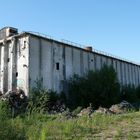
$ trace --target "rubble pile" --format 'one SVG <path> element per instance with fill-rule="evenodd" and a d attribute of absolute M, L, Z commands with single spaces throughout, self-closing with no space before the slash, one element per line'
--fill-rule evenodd
<path fill-rule="evenodd" d="M 96 113 L 105 114 L 114 114 L 114 112 L 113 112 L 107 108 L 99 107 L 100 108 L 95 111 Z"/>
<path fill-rule="evenodd" d="M 91 117 L 91 116 L 93 112 L 92 104 L 90 104 L 90 106 L 81 110 L 82 111 L 78 114 L 76 115 L 79 117 L 86 115 L 90 117 Z"/>
<path fill-rule="evenodd" d="M 52 105 L 49 105 L 49 113 L 52 114 L 61 113 L 65 112 L 67 108 L 66 108 L 65 104 L 62 104 L 62 103 L 58 101 Z"/>
<path fill-rule="evenodd" d="M 109 110 L 110 110 L 116 114 L 119 114 L 127 112 L 125 111 L 133 110 L 134 109 L 133 105 L 126 101 L 122 101 L 121 103 L 114 105 L 111 106 Z"/>
<path fill-rule="evenodd" d="M 122 101 L 121 103 L 113 105 L 108 109 L 109 108 L 98 107 L 100 108 L 95 111 L 96 113 L 105 114 L 121 114 L 126 112 L 127 111 L 133 110 L 134 109 L 133 105 L 126 101 Z"/>

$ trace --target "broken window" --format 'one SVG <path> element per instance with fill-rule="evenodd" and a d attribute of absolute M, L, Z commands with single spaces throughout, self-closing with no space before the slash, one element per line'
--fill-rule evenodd
<path fill-rule="evenodd" d="M 16 77 L 18 77 L 18 72 L 16 72 Z"/>
<path fill-rule="evenodd" d="M 26 47 L 26 41 L 24 41 L 23 48 L 22 47 L 23 51 Z"/>
<path fill-rule="evenodd" d="M 7 58 L 7 62 L 10 62 L 10 58 Z"/>
<path fill-rule="evenodd" d="M 56 66 L 56 70 L 59 70 L 59 63 L 57 61 Z"/>

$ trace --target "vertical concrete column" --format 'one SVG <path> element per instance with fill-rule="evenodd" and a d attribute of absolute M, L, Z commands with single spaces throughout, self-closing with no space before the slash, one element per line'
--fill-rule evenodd
<path fill-rule="evenodd" d="M 1 50 L 1 67 L 0 65 L 1 69 L 1 78 L 0 76 L 1 80 L 1 91 L 4 92 L 4 45 L 2 45 Z"/>
<path fill-rule="evenodd" d="M 4 46 L 4 53 L 3 60 L 4 58 L 3 63 L 3 91 L 4 93 L 7 92 L 8 88 L 8 60 L 7 62 L 8 58 L 8 45 L 6 41 L 5 40 L 3 44 Z"/>
<path fill-rule="evenodd" d="M 128 76 L 128 85 L 130 85 L 130 73 L 129 64 L 127 64 L 127 68 Z"/>
<path fill-rule="evenodd" d="M 138 85 L 140 86 L 140 67 L 138 65 L 138 77 L 139 81 Z"/>
<path fill-rule="evenodd" d="M 122 73 L 123 81 L 123 85 L 126 85 L 126 79 L 125 66 L 125 62 L 122 62 Z"/>
<path fill-rule="evenodd" d="M 123 80 L 123 68 L 121 60 L 120 63 L 120 80 L 122 85 L 124 85 Z"/>
<path fill-rule="evenodd" d="M 42 84 L 43 84 L 43 80 L 42 71 L 43 66 L 42 61 L 42 41 L 43 40 L 39 39 L 39 79 Z"/>
<path fill-rule="evenodd" d="M 97 69 L 97 64 L 96 55 L 94 53 L 94 64 L 95 72 Z"/>
<path fill-rule="evenodd" d="M 137 86 L 136 81 L 136 73 L 135 66 L 134 64 L 133 69 L 134 81 L 135 88 Z"/>
<path fill-rule="evenodd" d="M 113 60 L 113 67 L 115 71 L 116 73 L 117 71 L 116 62 L 117 61 Z"/>
<path fill-rule="evenodd" d="M 132 85 L 135 85 L 135 81 L 134 68 L 132 64 L 131 68 L 132 78 Z"/>
<path fill-rule="evenodd" d="M 100 70 L 101 68 L 101 57 L 102 56 L 98 55 L 96 57 L 96 62 L 97 70 Z"/>
<path fill-rule="evenodd" d="M 11 63 L 12 71 L 12 89 L 17 87 L 17 78 L 16 74 L 18 74 L 17 71 L 18 73 L 17 68 L 18 58 L 17 53 L 18 49 L 17 51 L 17 42 L 16 38 L 11 39 L 13 40 L 12 43 L 12 48 L 13 46 L 12 51 L 12 55 L 11 53 L 12 59 Z M 20 48 L 22 46 L 19 46 L 19 50 Z"/>
<path fill-rule="evenodd" d="M 121 70 L 120 65 L 120 61 L 116 61 L 117 63 L 117 74 L 120 85 L 122 83 L 121 78 Z"/>
<path fill-rule="evenodd" d="M 11 44 L 11 48 L 9 54 L 10 52 L 10 64 L 9 77 L 9 88 L 8 86 L 9 90 L 12 90 L 13 86 L 13 83 L 16 87 L 16 82 L 14 77 L 14 73 L 16 65 L 16 62 L 14 62 L 15 46 L 15 38 L 13 38 Z"/>
<path fill-rule="evenodd" d="M 81 77 L 84 73 L 84 69 L 83 64 L 84 66 L 83 59 L 83 51 L 80 50 L 80 71 Z M 63 59 L 65 59 L 64 57 Z"/>
<path fill-rule="evenodd" d="M 93 54 L 89 52 L 88 55 L 89 53 L 89 66 L 90 68 L 89 69 L 93 71 L 95 71 L 94 60 L 94 55 Z"/>
<path fill-rule="evenodd" d="M 138 85 L 138 73 L 137 66 L 135 66 L 135 72 L 136 84 L 136 88 Z"/>
<path fill-rule="evenodd" d="M 130 73 L 131 85 L 133 85 L 133 72 L 132 65 L 130 65 Z"/>
<path fill-rule="evenodd" d="M 130 84 L 129 83 L 129 82 L 128 69 L 128 65 L 129 64 L 125 63 L 125 75 L 126 85 Z"/>
<path fill-rule="evenodd" d="M 132 71 L 132 67 L 130 63 L 129 65 L 129 69 L 130 81 L 130 85 L 134 84 L 133 83 Z"/>
<path fill-rule="evenodd" d="M 64 44 L 62 47 L 62 60 L 63 58 L 62 65 L 62 71 L 63 69 L 62 76 L 62 87 L 61 91 L 64 91 L 66 94 L 67 90 L 66 77 L 66 50 Z M 82 56 L 82 61 L 83 59 L 83 54 Z"/>
<path fill-rule="evenodd" d="M 54 91 L 55 91 L 54 82 L 55 79 L 54 78 L 55 76 L 54 75 L 55 71 L 54 73 L 55 69 L 55 58 L 54 60 L 55 53 L 55 49 L 54 45 L 55 45 L 53 41 L 51 44 L 51 81 L 50 79 L 51 83 L 51 87 L 53 88 L 50 88 Z"/>
<path fill-rule="evenodd" d="M 137 71 L 138 83 L 138 87 L 140 83 L 139 74 L 139 66 L 137 66 Z"/>
<path fill-rule="evenodd" d="M 0 92 L 1 90 L 1 74 L 2 76 L 1 69 L 1 45 L 0 48 Z"/>

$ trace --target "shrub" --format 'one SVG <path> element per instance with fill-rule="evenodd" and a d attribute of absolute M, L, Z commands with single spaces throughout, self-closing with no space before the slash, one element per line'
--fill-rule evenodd
<path fill-rule="evenodd" d="M 3 120 L 7 118 L 10 118 L 10 110 L 8 101 L 4 101 L 0 100 L 0 119 Z"/>
<path fill-rule="evenodd" d="M 124 85 L 126 86 L 122 86 L 121 93 L 121 99 L 124 100 L 125 100 L 132 103 L 133 102 L 137 101 L 138 98 L 137 97 L 136 88 L 134 86 L 130 85 Z"/>
<path fill-rule="evenodd" d="M 136 89 L 136 95 L 139 100 L 140 98 L 140 87 L 139 85 Z"/>
<path fill-rule="evenodd" d="M 78 106 L 75 110 L 72 111 L 72 115 L 75 116 L 76 116 L 81 112 L 82 108 L 83 107 Z"/>
<path fill-rule="evenodd" d="M 35 87 L 31 89 L 29 96 L 28 104 L 27 107 L 27 111 L 29 114 L 36 113 L 44 113 L 42 112 L 47 111 L 47 106 L 49 99 L 48 91 L 44 88 L 39 80 L 36 81 L 36 85 Z"/>
<path fill-rule="evenodd" d="M 139 102 L 140 98 L 140 86 L 136 87 L 133 85 L 124 85 L 126 86 L 122 86 L 121 93 L 121 99 L 124 100 L 125 100 L 132 103 L 135 102 Z"/>
<path fill-rule="evenodd" d="M 39 80 L 36 81 L 36 86 L 32 88 L 30 92 L 28 104 L 27 109 L 28 114 L 37 113 L 41 113 L 53 110 L 56 105 L 56 103 L 58 107 L 62 105 L 65 99 L 66 98 L 64 93 L 57 94 L 59 93 L 52 91 L 48 91 L 42 86 L 42 82 Z M 58 102 L 59 104 L 59 105 L 57 104 Z"/>
<path fill-rule="evenodd" d="M 103 106 L 107 107 L 113 104 L 118 102 L 120 100 L 119 96 L 120 98 L 120 86 L 117 79 L 117 75 L 115 71 L 112 66 L 110 66 L 104 65 L 100 71 L 90 71 L 82 77 L 78 76 L 80 75 L 75 75 L 68 80 L 69 91 L 68 92 L 68 101 L 69 107 L 75 108 L 78 106 L 80 106 L 85 107 L 89 105 L 89 103 L 92 103 L 94 107 Z"/>

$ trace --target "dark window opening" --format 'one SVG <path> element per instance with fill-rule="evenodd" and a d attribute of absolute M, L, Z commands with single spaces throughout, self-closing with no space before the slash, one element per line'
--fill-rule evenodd
<path fill-rule="evenodd" d="M 7 62 L 10 62 L 10 58 L 7 58 Z"/>
<path fill-rule="evenodd" d="M 24 41 L 24 44 L 22 49 L 24 50 L 26 47 L 26 41 Z"/>
<path fill-rule="evenodd" d="M 93 59 L 91 59 L 91 62 L 93 62 Z"/>
<path fill-rule="evenodd" d="M 26 63 L 25 65 L 24 63 L 23 67 L 27 67 Z"/>
<path fill-rule="evenodd" d="M 16 77 L 18 77 L 18 72 L 16 72 Z"/>
<path fill-rule="evenodd" d="M 56 63 L 56 70 L 59 70 L 59 63 Z"/>

